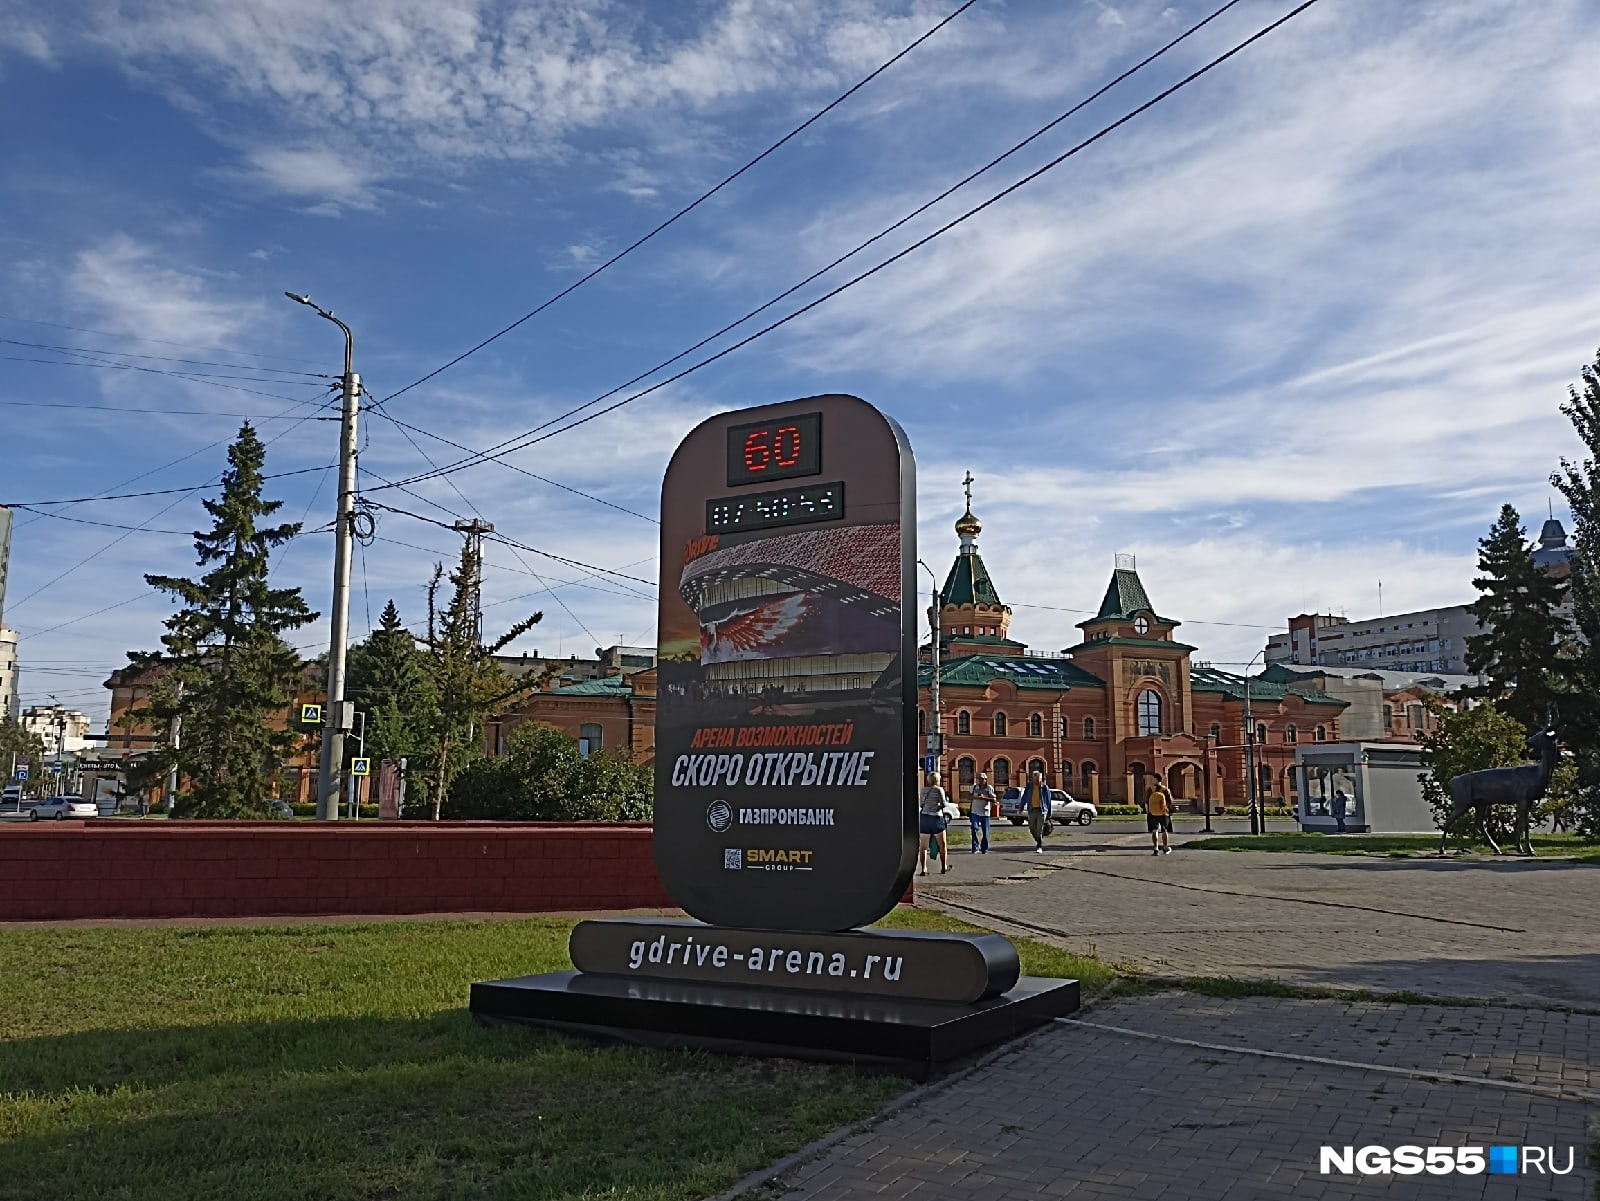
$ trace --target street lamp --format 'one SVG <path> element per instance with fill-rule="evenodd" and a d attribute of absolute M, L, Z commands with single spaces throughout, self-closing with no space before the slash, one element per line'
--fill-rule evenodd
<path fill-rule="evenodd" d="M 931 649 L 930 724 L 926 742 L 927 755 L 933 760 L 936 775 L 942 782 L 942 728 L 940 704 L 940 634 L 938 618 L 938 579 L 930 567 L 920 557 L 917 561 L 933 582 L 930 607 L 928 611 Z"/>
<path fill-rule="evenodd" d="M 309 296 L 285 291 L 288 298 L 311 309 L 340 328 L 344 336 L 344 368 L 342 376 L 342 408 L 339 487 L 335 533 L 335 550 L 328 676 L 328 695 L 319 769 L 318 819 L 335 820 L 339 815 L 338 777 L 343 766 L 344 732 L 350 723 L 345 711 L 345 676 L 355 479 L 358 404 L 360 389 L 359 377 L 353 370 L 353 334 L 349 327 L 329 311 L 313 303 Z"/>
<path fill-rule="evenodd" d="M 1265 652 L 1265 647 L 1246 663 L 1243 678 L 1243 721 L 1245 728 L 1246 769 L 1246 783 L 1247 805 L 1250 817 L 1250 833 L 1255 834 L 1265 834 L 1265 819 L 1260 800 L 1256 771 L 1254 748 L 1256 743 L 1256 732 L 1251 712 L 1249 670 Z"/>

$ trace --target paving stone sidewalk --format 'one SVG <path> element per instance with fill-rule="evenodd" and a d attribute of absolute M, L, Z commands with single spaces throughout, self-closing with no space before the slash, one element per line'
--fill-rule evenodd
<path fill-rule="evenodd" d="M 1144 836 L 1090 829 L 1052 838 L 1041 856 L 1024 844 L 1001 844 L 986 856 L 957 853 L 951 875 L 919 882 L 919 900 L 1009 933 L 1022 933 L 1159 974 L 1267 978 L 1297 983 L 1600 1008 L 1600 867 L 1550 859 L 1457 861 L 1405 860 L 1298 853 L 1193 851 L 1180 848 L 1171 855 L 1151 856 Z"/>
<path fill-rule="evenodd" d="M 1058 1024 L 1002 1057 L 800 1164 L 762 1191 L 789 1199 L 911 1198 L 915 1201 L 1033 1201 L 1056 1197 L 1189 1201 L 1229 1198 L 1396 1198 L 1534 1201 L 1594 1197 L 1594 1172 L 1582 1163 L 1595 1104 L 1503 1089 L 1179 1046 L 1075 1024 Z M 1600 1018 L 1541 1010 L 1473 1009 L 1168 994 L 1114 1003 L 1087 1011 L 1086 1021 L 1209 1041 L 1489 1077 L 1504 1074 L 1533 1085 L 1595 1088 Z M 1572 1146 L 1579 1165 L 1567 1176 L 1324 1176 L 1318 1171 L 1320 1146 L 1553 1146 L 1560 1167 Z"/>

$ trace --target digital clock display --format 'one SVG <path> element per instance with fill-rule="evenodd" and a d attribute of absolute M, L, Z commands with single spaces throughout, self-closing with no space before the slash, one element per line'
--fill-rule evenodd
<path fill-rule="evenodd" d="M 736 425 L 727 429 L 727 484 L 733 486 L 820 474 L 821 470 L 821 412 L 813 412 L 762 423 Z"/>
<path fill-rule="evenodd" d="M 706 502 L 705 533 L 710 534 L 736 533 L 776 528 L 838 519 L 844 517 L 844 483 L 805 485 L 767 492 L 711 499 Z"/>

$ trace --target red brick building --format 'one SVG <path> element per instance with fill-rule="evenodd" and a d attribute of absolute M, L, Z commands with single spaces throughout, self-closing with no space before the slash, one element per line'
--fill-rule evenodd
<path fill-rule="evenodd" d="M 1011 609 L 1001 599 L 976 547 L 981 525 L 969 508 L 955 524 L 960 546 L 940 594 L 940 723 L 945 749 L 939 762 L 942 783 L 954 793 L 965 794 L 977 772 L 987 772 L 997 790 L 1020 782 L 1029 770 L 1042 770 L 1051 785 L 1098 802 L 1139 802 L 1152 778 L 1164 779 L 1174 796 L 1198 808 L 1209 795 L 1213 807 L 1246 803 L 1247 729 L 1254 727 L 1253 753 L 1261 795 L 1283 802 L 1293 798 L 1295 753 L 1299 742 L 1339 740 L 1338 718 L 1347 703 L 1307 687 L 1233 675 L 1190 660 L 1194 647 L 1175 638 L 1179 620 L 1160 615 L 1146 593 L 1131 556 L 1119 556 L 1098 612 L 1082 623 L 1083 641 L 1056 654 L 1037 654 L 1010 637 Z M 931 648 L 923 647 L 918 730 L 926 735 L 931 718 Z"/>

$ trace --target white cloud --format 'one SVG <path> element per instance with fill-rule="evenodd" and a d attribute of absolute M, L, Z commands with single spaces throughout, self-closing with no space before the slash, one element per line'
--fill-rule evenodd
<path fill-rule="evenodd" d="M 324 203 L 363 208 L 375 207 L 371 192 L 376 178 L 375 173 L 362 166 L 348 154 L 326 148 L 294 147 L 259 147 L 248 155 L 253 176 L 273 189 L 291 196 L 325 198 Z"/>
<path fill-rule="evenodd" d="M 92 324 L 111 332 L 196 345 L 226 344 L 265 316 L 266 309 L 262 301 L 234 299 L 220 293 L 202 272 L 175 267 L 155 247 L 119 233 L 79 252 L 66 276 L 68 298 L 91 315 Z"/>

